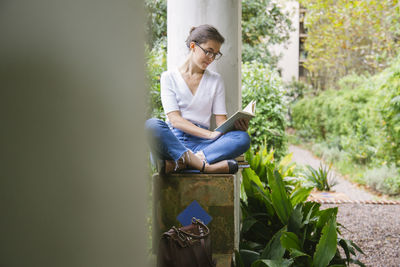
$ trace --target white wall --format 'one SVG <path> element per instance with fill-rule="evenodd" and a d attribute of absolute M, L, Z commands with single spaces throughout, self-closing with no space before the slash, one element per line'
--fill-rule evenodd
<path fill-rule="evenodd" d="M 281 7 L 283 7 L 284 11 L 288 11 L 290 13 L 290 17 L 292 21 L 293 28 L 296 30 L 290 33 L 290 38 L 285 44 L 278 45 L 271 47 L 271 50 L 276 52 L 278 54 L 282 53 L 282 57 L 278 63 L 278 67 L 281 71 L 282 77 L 284 81 L 291 81 L 293 78 L 297 80 L 299 76 L 299 4 L 297 1 L 293 1 L 280 1 L 279 3 Z"/>

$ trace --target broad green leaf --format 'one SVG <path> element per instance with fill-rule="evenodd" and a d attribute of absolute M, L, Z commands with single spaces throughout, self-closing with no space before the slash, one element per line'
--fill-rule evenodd
<path fill-rule="evenodd" d="M 273 172 L 269 169 L 268 179 L 271 190 L 272 199 L 272 203 L 279 218 L 283 224 L 287 224 L 291 213 L 292 213 L 293 208 L 290 201 L 288 196 L 283 182 L 281 176 L 278 171 Z"/>
<path fill-rule="evenodd" d="M 337 248 L 337 239 L 336 224 L 336 220 L 333 216 L 324 227 L 322 231 L 322 235 L 316 247 L 316 251 L 315 251 L 313 259 L 315 267 L 326 267 L 334 256 L 336 252 Z"/>
<path fill-rule="evenodd" d="M 274 151 L 272 148 L 271 151 L 267 154 L 266 158 L 266 162 L 270 162 L 274 161 Z"/>
<path fill-rule="evenodd" d="M 276 233 L 275 234 L 265 247 L 262 253 L 260 258 L 263 259 L 270 259 L 275 260 L 282 259 L 283 256 L 285 252 L 285 248 L 282 245 L 280 240 L 281 238 L 282 233 L 287 230 L 285 226 Z"/>
<path fill-rule="evenodd" d="M 295 249 L 299 251 L 302 251 L 301 244 L 296 234 L 291 232 L 283 232 L 280 239 L 283 247 L 290 251 L 293 249 Z"/>
<path fill-rule="evenodd" d="M 242 226 L 242 230 L 241 228 L 242 233 L 246 233 L 257 221 L 255 218 L 251 217 L 249 218 L 245 218 L 243 221 Z"/>
<path fill-rule="evenodd" d="M 240 255 L 239 251 L 235 250 L 235 266 L 238 267 L 245 267 L 245 266 L 242 259 L 241 254 Z"/>
<path fill-rule="evenodd" d="M 295 249 L 291 249 L 290 252 L 290 256 L 293 258 L 305 256 L 311 258 L 309 255 L 301 251 L 299 251 Z"/>
<path fill-rule="evenodd" d="M 301 204 L 297 204 L 299 205 L 296 205 L 292 213 L 289 218 L 288 227 L 288 232 L 292 232 L 298 234 L 300 230 L 303 226 L 303 215 L 302 210 L 303 206 Z"/>
<path fill-rule="evenodd" d="M 242 182 L 240 186 L 240 198 L 243 202 L 247 204 L 247 196 L 245 190 L 245 186 L 243 182 Z"/>
<path fill-rule="evenodd" d="M 259 243 L 250 241 L 245 241 L 247 242 L 242 242 L 240 245 L 240 249 L 243 250 L 245 250 L 258 251 L 263 245 Z"/>
<path fill-rule="evenodd" d="M 267 184 L 268 182 L 266 172 L 267 172 L 267 168 L 266 165 L 261 165 L 260 169 L 259 167 L 259 172 L 257 174 L 260 178 L 261 181 Z"/>
<path fill-rule="evenodd" d="M 303 222 L 304 224 L 308 224 L 312 221 L 313 221 L 316 216 L 317 213 L 319 213 L 319 209 L 320 205 L 319 203 L 309 202 L 305 203 L 304 214 L 307 213 Z M 307 211 L 308 208 L 308 213 Z"/>
<path fill-rule="evenodd" d="M 245 168 L 242 173 L 244 178 L 247 178 L 248 181 L 252 181 L 257 185 L 264 191 L 265 191 L 264 187 L 261 181 L 256 173 L 250 168 Z"/>
<path fill-rule="evenodd" d="M 308 197 L 310 193 L 313 188 L 299 187 L 293 191 L 290 197 L 290 198 L 292 205 L 293 206 L 297 205 L 297 204 L 305 201 Z"/>
<path fill-rule="evenodd" d="M 250 197 L 257 198 L 261 200 L 263 198 L 259 196 L 259 192 L 254 190 L 252 183 L 254 183 L 260 188 L 262 192 L 266 192 L 262 184 L 262 183 L 256 173 L 250 168 L 245 168 L 242 173 L 243 177 L 243 183 L 245 191 L 245 192 L 248 198 Z"/>
<path fill-rule="evenodd" d="M 240 254 L 241 259 L 245 267 L 246 266 L 251 266 L 254 262 L 258 260 L 260 255 L 256 252 L 254 251 L 241 249 L 239 252 Z"/>
<path fill-rule="evenodd" d="M 251 169 L 256 170 L 260 167 L 259 166 L 261 158 L 259 154 L 257 154 L 253 156 L 251 162 L 249 162 L 251 167 Z"/>
<path fill-rule="evenodd" d="M 285 177 L 285 175 L 289 166 L 291 163 L 293 155 L 293 153 L 289 153 L 281 160 L 278 167 L 282 175 Z"/>
<path fill-rule="evenodd" d="M 291 259 L 270 260 L 265 259 L 261 259 L 259 260 L 258 260 L 251 265 L 251 267 L 266 267 L 264 266 L 271 267 L 289 267 L 293 262 L 293 260 Z"/>
<path fill-rule="evenodd" d="M 331 208 L 319 211 L 319 219 L 317 223 L 317 229 L 320 231 L 330 219 L 335 217 L 336 218 L 337 213 L 338 209 L 336 206 L 335 208 Z"/>
<path fill-rule="evenodd" d="M 259 186 L 252 181 L 252 185 L 256 192 L 258 192 L 259 199 L 263 201 L 265 205 L 265 207 L 271 217 L 272 216 L 275 214 L 272 204 L 271 196 L 269 192 L 260 188 Z"/>
<path fill-rule="evenodd" d="M 261 150 L 260 148 L 261 157 L 262 159 L 266 159 L 268 156 L 267 148 L 266 146 L 262 146 Z M 263 162 L 264 164 L 267 162 Z"/>
<path fill-rule="evenodd" d="M 272 234 L 271 231 L 267 225 L 260 221 L 257 221 L 246 234 L 248 236 L 252 236 L 255 238 L 259 239 L 261 238 L 265 240 L 265 243 L 270 238 Z"/>

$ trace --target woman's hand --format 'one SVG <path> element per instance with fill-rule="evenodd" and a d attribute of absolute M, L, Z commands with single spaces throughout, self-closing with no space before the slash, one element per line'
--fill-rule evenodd
<path fill-rule="evenodd" d="M 248 128 L 249 120 L 243 119 L 239 119 L 237 120 L 236 120 L 234 125 L 235 125 L 236 130 L 247 131 Z"/>
<path fill-rule="evenodd" d="M 221 132 L 217 131 L 210 131 L 209 138 L 207 138 L 213 140 L 219 138 L 222 134 Z"/>

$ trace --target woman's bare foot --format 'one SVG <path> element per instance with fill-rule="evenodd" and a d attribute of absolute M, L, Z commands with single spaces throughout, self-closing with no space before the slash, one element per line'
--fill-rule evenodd
<path fill-rule="evenodd" d="M 165 173 L 170 173 L 176 171 L 180 171 L 185 169 L 189 167 L 199 170 L 205 173 L 225 173 L 236 172 L 237 170 L 237 162 L 232 160 L 231 159 L 229 164 L 227 159 L 213 164 L 209 164 L 204 160 L 202 159 L 201 155 L 205 156 L 202 152 L 200 155 L 197 153 L 195 154 L 189 150 L 178 160 L 177 164 L 173 161 L 165 161 Z M 234 165 L 236 164 L 233 168 L 229 165 Z"/>
<path fill-rule="evenodd" d="M 203 151 L 199 150 L 201 151 L 196 152 L 195 155 L 203 161 L 206 161 L 205 155 L 204 155 Z"/>
<path fill-rule="evenodd" d="M 189 162 L 189 166 L 190 166 L 205 173 L 228 173 L 229 171 L 229 166 L 227 161 L 226 160 L 222 161 L 212 164 L 208 164 L 205 159 L 204 152 L 200 151 L 195 154 L 192 153 L 194 152 L 188 151 L 189 152 L 185 155 L 188 155 L 190 161 Z"/>
<path fill-rule="evenodd" d="M 165 160 L 164 163 L 164 173 L 167 174 L 174 172 L 177 172 L 186 169 L 188 165 L 187 164 L 182 157 L 176 162 L 172 160 Z"/>
<path fill-rule="evenodd" d="M 205 161 L 202 159 L 196 154 L 195 154 L 190 150 L 189 150 L 184 154 L 184 158 L 188 165 L 189 166 L 193 168 L 198 170 L 203 171 L 203 168 Z"/>
<path fill-rule="evenodd" d="M 227 173 L 229 172 L 229 168 L 227 160 L 225 160 L 212 164 L 206 164 L 204 172 L 207 173 Z"/>

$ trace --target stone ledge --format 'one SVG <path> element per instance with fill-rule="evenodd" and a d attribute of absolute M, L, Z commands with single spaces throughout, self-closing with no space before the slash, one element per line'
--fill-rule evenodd
<path fill-rule="evenodd" d="M 154 193 L 154 240 L 153 247 L 157 249 L 157 244 L 160 234 L 174 226 L 181 226 L 176 218 L 189 204 L 196 200 L 202 207 L 213 219 L 208 225 L 211 231 L 212 245 L 214 254 L 227 255 L 227 259 L 232 256 L 234 249 L 238 247 L 239 233 L 239 198 L 240 186 L 239 179 L 240 173 L 234 174 L 210 174 L 188 173 L 177 173 L 161 176 L 157 174 L 153 175 Z"/>

